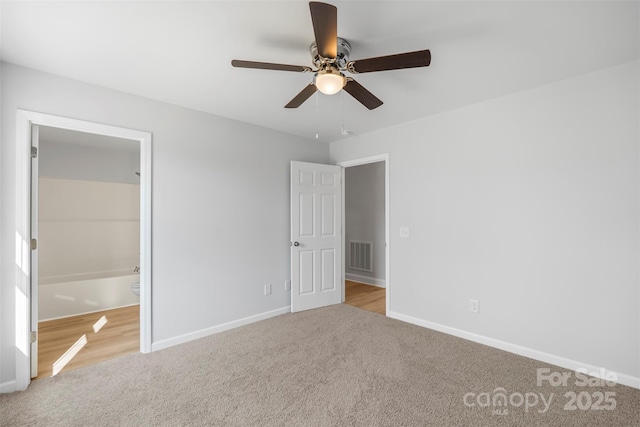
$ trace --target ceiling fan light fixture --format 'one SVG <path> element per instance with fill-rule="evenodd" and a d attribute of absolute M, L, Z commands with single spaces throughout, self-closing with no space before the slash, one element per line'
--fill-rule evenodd
<path fill-rule="evenodd" d="M 348 41 L 337 36 L 337 10 L 336 6 L 318 1 L 310 1 L 309 6 L 315 39 L 309 47 L 312 60 L 316 70 L 306 66 L 239 60 L 231 60 L 232 67 L 310 73 L 314 73 L 314 80 L 308 84 L 288 103 L 283 107 L 288 109 L 297 108 L 318 91 L 331 96 L 343 90 L 371 111 L 384 103 L 351 77 L 345 77 L 344 72 L 356 74 L 430 66 L 431 56 L 429 49 L 354 60 L 350 60 L 351 46 Z"/>
<path fill-rule="evenodd" d="M 319 91 L 327 95 L 332 95 L 337 93 L 344 87 L 346 83 L 346 79 L 344 75 L 337 70 L 330 68 L 326 68 L 318 71 L 315 78 L 315 85 Z"/>

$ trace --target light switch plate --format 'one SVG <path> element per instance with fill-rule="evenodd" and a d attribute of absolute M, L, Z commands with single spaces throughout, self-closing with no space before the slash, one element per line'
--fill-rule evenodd
<path fill-rule="evenodd" d="M 400 227 L 400 237 L 409 237 L 409 227 Z"/>
<path fill-rule="evenodd" d="M 471 299 L 470 302 L 470 311 L 474 313 L 479 313 L 479 302 L 480 301 Z"/>

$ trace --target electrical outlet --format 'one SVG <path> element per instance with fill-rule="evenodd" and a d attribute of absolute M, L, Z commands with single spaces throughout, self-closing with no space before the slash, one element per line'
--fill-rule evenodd
<path fill-rule="evenodd" d="M 291 280 L 285 280 L 284 285 L 284 290 L 286 291 L 290 291 L 291 289 Z"/>
<path fill-rule="evenodd" d="M 270 295 L 272 290 L 271 288 L 271 284 L 269 283 L 264 285 L 264 295 Z"/>
<path fill-rule="evenodd" d="M 409 227 L 400 227 L 400 237 L 409 237 Z"/>
<path fill-rule="evenodd" d="M 479 302 L 480 301 L 471 299 L 470 302 L 469 308 L 471 312 L 475 313 L 479 313 Z"/>

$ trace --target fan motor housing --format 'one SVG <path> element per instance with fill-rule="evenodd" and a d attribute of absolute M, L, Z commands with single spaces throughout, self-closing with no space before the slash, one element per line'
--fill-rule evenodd
<path fill-rule="evenodd" d="M 337 55 L 335 59 L 321 57 L 318 53 L 317 45 L 315 41 L 311 44 L 310 49 L 312 60 L 318 69 L 320 69 L 328 63 L 332 63 L 340 69 L 345 70 L 351 50 L 351 46 L 348 41 L 339 37 L 337 39 Z"/>

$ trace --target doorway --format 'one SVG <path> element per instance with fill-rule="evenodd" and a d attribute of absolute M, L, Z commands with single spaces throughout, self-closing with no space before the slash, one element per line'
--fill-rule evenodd
<path fill-rule="evenodd" d="M 37 300 L 38 355 L 32 354 L 32 377 L 37 370 L 36 379 L 53 376 L 63 371 L 89 365 L 140 350 L 139 314 L 140 216 L 140 145 L 137 141 L 51 127 L 34 125 L 32 135 L 38 134 L 37 154 L 32 163 L 32 234 L 38 241 L 37 249 L 32 254 L 32 289 L 37 288 L 32 294 Z"/>
<path fill-rule="evenodd" d="M 152 150 L 150 133 L 91 122 L 23 110 L 17 110 L 16 136 L 17 164 L 16 170 L 17 198 L 16 223 L 16 247 L 20 243 L 22 256 L 19 264 L 21 268 L 16 277 L 16 358 L 16 390 L 26 390 L 32 376 L 32 362 L 38 358 L 32 356 L 37 354 L 37 286 L 32 287 L 31 257 L 37 256 L 37 242 L 31 226 L 31 215 L 32 203 L 31 198 L 32 172 L 34 157 L 33 143 L 37 144 L 37 126 L 44 126 L 132 140 L 138 143 L 140 148 L 140 266 L 140 322 L 139 347 L 141 352 L 146 353 L 151 351 L 151 168 Z"/>
<path fill-rule="evenodd" d="M 389 217 L 388 154 L 375 156 L 339 163 L 343 168 L 343 217 L 344 231 L 343 236 L 344 276 L 345 280 L 343 302 L 370 311 L 385 315 L 389 313 Z"/>

